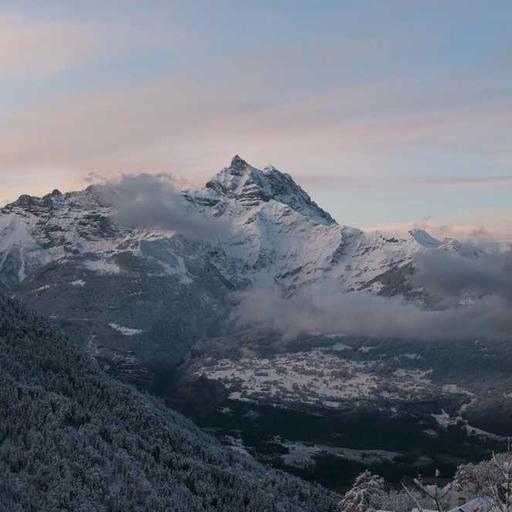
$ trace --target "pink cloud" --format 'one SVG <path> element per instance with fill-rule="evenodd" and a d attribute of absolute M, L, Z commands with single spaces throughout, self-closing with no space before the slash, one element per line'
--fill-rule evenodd
<path fill-rule="evenodd" d="M 410 229 L 415 228 L 425 229 L 434 236 L 441 239 L 448 238 L 470 241 L 481 244 L 495 243 L 512 244 L 512 208 L 478 208 L 466 209 L 457 215 L 449 215 L 442 219 L 438 218 L 415 222 L 405 222 L 385 223 L 362 226 L 365 231 L 380 231 L 405 235 Z"/>
<path fill-rule="evenodd" d="M 0 11 L 0 72 L 3 78 L 20 78 L 24 79 L 45 77 L 65 69 L 73 67 L 88 61 L 99 54 L 107 39 L 106 34 L 102 34 L 97 28 L 80 23 L 67 21 L 54 22 L 45 20 L 27 19 L 20 16 Z"/>

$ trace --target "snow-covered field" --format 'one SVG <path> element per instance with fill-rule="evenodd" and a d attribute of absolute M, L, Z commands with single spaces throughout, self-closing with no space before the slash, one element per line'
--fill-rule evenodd
<path fill-rule="evenodd" d="M 223 359 L 207 363 L 195 371 L 195 377 L 203 376 L 209 379 L 222 382 L 229 391 L 231 399 L 246 401 L 266 401 L 284 403 L 299 402 L 303 404 L 334 408 L 343 407 L 348 402 L 385 400 L 406 401 L 430 396 L 436 393 L 436 386 L 431 382 L 429 370 L 398 368 L 390 373 L 382 362 L 374 360 L 356 361 L 340 357 L 317 350 L 312 351 L 281 354 L 271 358 L 242 358 L 238 360 Z"/>
<path fill-rule="evenodd" d="M 121 326 L 115 323 L 109 323 L 109 327 L 120 333 L 125 336 L 134 336 L 140 334 L 142 334 L 144 331 L 140 329 L 125 327 L 126 326 Z"/>
<path fill-rule="evenodd" d="M 307 444 L 300 442 L 285 441 L 280 444 L 288 449 L 288 453 L 282 455 L 283 462 L 288 465 L 298 467 L 305 467 L 313 462 L 314 457 L 320 454 L 328 454 L 348 460 L 368 464 L 376 464 L 388 461 L 392 462 L 397 457 L 401 455 L 399 452 L 395 452 L 383 450 L 374 450 L 370 449 L 366 450 L 353 449 L 349 448 Z"/>

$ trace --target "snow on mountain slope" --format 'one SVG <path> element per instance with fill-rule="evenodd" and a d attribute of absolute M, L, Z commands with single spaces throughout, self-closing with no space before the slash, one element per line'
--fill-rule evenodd
<path fill-rule="evenodd" d="M 194 207 L 230 221 L 233 235 L 225 240 L 200 244 L 203 256 L 210 258 L 223 277 L 239 282 L 248 279 L 254 283 L 264 280 L 278 283 L 289 289 L 324 278 L 335 279 L 346 289 L 365 289 L 378 292 L 382 287 L 374 285 L 379 276 L 411 263 L 417 253 L 439 248 L 471 255 L 477 254 L 478 250 L 451 240 L 438 241 L 422 230 L 414 229 L 406 240 L 376 232 L 368 233 L 336 223 L 332 217 L 318 206 L 303 189 L 298 186 L 290 176 L 272 167 L 259 170 L 235 155 L 229 167 L 224 168 L 202 188 L 184 191 L 184 196 Z M 121 253 L 142 254 L 144 244 L 157 244 L 176 238 L 176 233 L 147 229 L 131 229 L 114 222 L 112 208 L 103 204 L 93 186 L 83 191 L 63 194 L 56 190 L 42 198 L 22 196 L 15 202 L 4 207 L 0 215 L 0 280 L 10 286 L 22 281 L 37 269 L 55 261 L 61 262 L 85 255 L 91 255 L 96 264 L 87 263 L 89 270 L 112 268 L 110 261 Z M 189 284 L 193 279 L 185 262 L 190 255 L 167 253 L 160 256 L 153 255 L 166 273 L 179 276 L 182 284 Z"/>
<path fill-rule="evenodd" d="M 42 198 L 22 196 L 14 203 L 4 207 L 0 214 L 0 287 L 14 293 L 30 306 L 51 318 L 70 335 L 74 337 L 112 373 L 144 387 L 153 385 L 152 377 L 155 366 L 175 364 L 184 354 L 193 340 L 217 330 L 226 294 L 234 288 L 207 256 L 213 249 L 209 244 L 196 240 L 189 240 L 171 231 L 134 229 L 116 224 L 112 208 L 102 203 L 94 186 L 83 191 L 61 194 L 56 191 Z M 218 265 L 230 270 L 219 247 L 214 254 Z M 125 332 L 112 329 L 111 325 L 118 325 L 141 334 L 126 337 Z"/>
<path fill-rule="evenodd" d="M 82 191 L 63 194 L 56 190 L 42 198 L 23 195 L 16 202 L 6 205 L 0 212 L 0 280 L 5 284 L 12 286 L 23 281 L 28 276 L 51 262 L 64 263 L 81 259 L 81 266 L 91 271 L 99 273 L 120 273 L 120 268 L 114 259 L 125 252 L 158 262 L 163 273 L 176 276 L 183 282 L 189 282 L 191 278 L 183 264 L 183 259 L 180 253 L 184 245 L 174 237 L 175 233 L 152 230 L 132 229 L 115 223 L 113 207 L 103 204 L 94 186 Z M 164 249 L 161 242 L 174 241 Z"/>
<path fill-rule="evenodd" d="M 16 280 L 20 282 L 37 269 L 53 261 L 62 260 L 81 253 L 98 253 L 111 251 L 114 231 L 109 220 L 110 209 L 100 206 L 88 191 L 78 192 L 64 195 L 56 190 L 42 198 L 23 195 L 17 201 L 6 206 L 1 210 L 0 221 L 0 271 L 3 282 L 12 285 Z"/>
<path fill-rule="evenodd" d="M 458 250 L 452 241 L 438 241 L 422 230 L 412 230 L 408 238 L 403 239 L 377 232 L 368 233 L 336 223 L 332 217 L 318 206 L 293 180 L 290 176 L 271 167 L 259 171 L 236 155 L 229 167 L 225 168 L 206 184 L 205 188 L 185 192 L 187 199 L 204 209 L 213 209 L 216 216 L 230 218 L 235 235 L 223 245 L 223 249 L 236 263 L 236 267 L 255 284 L 262 282 L 277 282 L 286 289 L 292 290 L 298 286 L 322 279 L 335 279 L 346 290 L 365 290 L 377 293 L 390 286 L 378 281 L 379 276 L 386 276 L 389 282 L 389 272 L 403 268 L 412 263 L 416 254 L 433 249 Z"/>

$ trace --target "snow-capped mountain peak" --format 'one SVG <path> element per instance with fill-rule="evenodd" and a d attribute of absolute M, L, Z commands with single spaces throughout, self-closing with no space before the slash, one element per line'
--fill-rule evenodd
<path fill-rule="evenodd" d="M 308 217 L 315 222 L 322 224 L 335 224 L 334 219 L 314 202 L 311 198 L 293 179 L 289 174 L 280 171 L 273 166 L 269 166 L 261 170 L 249 164 L 238 155 L 234 155 L 230 165 L 222 170 L 206 184 L 206 188 L 213 191 L 216 195 L 236 201 L 241 206 L 245 208 L 252 208 L 273 200 L 286 205 L 292 209 Z"/>

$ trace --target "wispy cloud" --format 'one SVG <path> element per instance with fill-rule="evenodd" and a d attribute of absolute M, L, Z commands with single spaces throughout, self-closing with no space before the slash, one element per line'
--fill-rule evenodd
<path fill-rule="evenodd" d="M 472 242 L 480 245 L 493 246 L 507 244 L 512 244 L 512 208 L 486 207 L 488 208 L 469 207 L 461 211 L 458 215 L 448 214 L 442 218 L 430 218 L 412 222 L 410 221 L 390 223 L 368 224 L 361 227 L 367 231 L 380 231 L 405 235 L 411 228 L 420 228 L 426 230 L 434 236 L 441 239 L 450 238 Z"/>
<path fill-rule="evenodd" d="M 271 330 L 292 337 L 303 332 L 352 336 L 404 338 L 428 340 L 474 340 L 480 337 L 495 337 L 509 339 L 512 329 L 512 318 L 510 314 L 512 303 L 512 292 L 511 251 L 485 253 L 476 259 L 466 258 L 440 251 L 418 256 L 415 263 L 417 271 L 413 277 L 414 285 L 423 287 L 432 297 L 440 299 L 435 309 L 421 308 L 400 297 L 373 296 L 363 292 L 348 292 L 340 288 L 340 283 L 328 281 L 299 289 L 292 297 L 287 297 L 275 286 L 239 294 L 234 316 L 239 325 Z"/>
<path fill-rule="evenodd" d="M 371 114 L 343 117 L 344 106 L 361 100 L 361 87 L 352 87 L 332 93 L 277 104 L 264 100 L 256 102 L 252 99 L 258 88 L 257 82 L 250 88 L 240 88 L 237 83 L 207 86 L 192 75 L 176 74 L 154 80 L 87 93 L 61 95 L 43 105 L 35 104 L 5 113 L 3 127 L 7 136 L 1 141 L 0 152 L 4 166 L 29 167 L 36 162 L 42 167 L 49 165 L 65 165 L 79 170 L 129 165 L 143 165 L 146 170 L 155 164 L 159 171 L 174 160 L 180 164 L 203 154 L 201 165 L 219 164 L 228 155 L 238 150 L 250 157 L 266 155 L 266 159 L 285 163 L 311 157 L 330 159 L 357 154 L 377 154 L 410 151 L 411 147 L 428 147 L 432 151 L 446 151 L 448 147 L 473 151 L 478 138 L 483 149 L 493 146 L 492 137 L 480 137 L 486 131 L 505 130 L 512 113 L 512 101 L 494 105 L 478 105 L 463 109 L 445 109 L 428 113 L 409 112 L 398 115 L 376 110 Z M 373 88 L 366 93 L 385 97 L 386 91 Z M 469 184 L 490 179 L 460 178 Z M 508 180 L 508 176 L 496 176 L 494 180 Z M 387 169 L 375 169 L 378 175 Z M 449 184 L 450 178 L 440 178 Z"/>
<path fill-rule="evenodd" d="M 83 23 L 68 21 L 53 21 L 27 18 L 10 12 L 0 11 L 0 71 L 2 80 L 11 79 L 25 79 L 44 78 L 60 71 L 84 64 L 103 52 L 109 38 L 106 32 L 99 31 L 97 27 Z"/>
<path fill-rule="evenodd" d="M 148 228 L 174 231 L 185 236 L 190 239 L 198 240 L 217 241 L 230 235 L 232 230 L 229 222 L 214 217 L 207 213 L 200 213 L 190 206 L 177 187 L 174 178 L 167 174 L 155 175 L 140 174 L 138 175 L 124 175 L 120 179 L 107 181 L 94 185 L 93 190 L 103 204 L 108 204 L 114 208 L 114 218 L 122 225 L 143 229 Z"/>
<path fill-rule="evenodd" d="M 400 176 L 400 182 L 401 186 L 408 187 L 422 185 L 436 187 L 483 187 L 488 186 L 492 187 L 499 186 L 508 187 L 512 186 L 512 174 L 499 176 L 488 175 L 472 176 Z M 337 188 L 370 188 L 392 186 L 396 186 L 395 181 L 389 177 L 369 176 L 321 174 L 322 175 L 302 176 L 300 178 L 305 185 L 312 185 L 317 186 L 322 185 Z"/>

